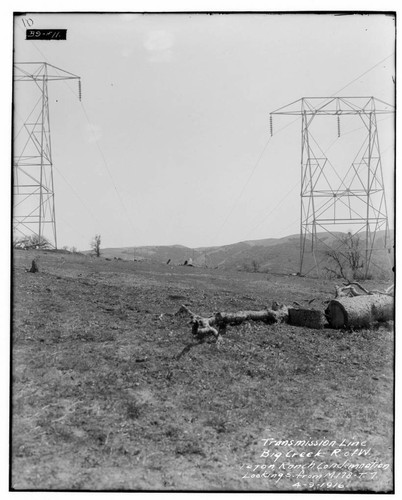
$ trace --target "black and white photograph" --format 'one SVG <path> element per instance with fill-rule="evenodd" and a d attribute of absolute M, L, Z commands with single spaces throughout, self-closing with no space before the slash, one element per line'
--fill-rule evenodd
<path fill-rule="evenodd" d="M 396 10 L 277 10 L 248 11 L 146 9 L 115 11 L 112 1 L 104 11 L 13 10 L 8 20 L 12 27 L 10 118 L 10 211 L 10 353 L 9 492 L 57 492 L 394 493 L 395 427 L 396 43 Z"/>

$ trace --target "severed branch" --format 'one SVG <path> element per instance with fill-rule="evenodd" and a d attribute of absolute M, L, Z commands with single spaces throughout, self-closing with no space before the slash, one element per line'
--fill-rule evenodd
<path fill-rule="evenodd" d="M 219 340 L 219 332 L 211 325 L 215 324 L 215 317 L 204 318 L 194 313 L 186 306 L 182 305 L 179 310 L 174 314 L 178 315 L 183 314 L 187 315 L 191 317 L 190 323 L 192 326 L 192 333 L 198 340 L 197 342 L 188 344 L 179 354 L 175 356 L 175 359 L 178 360 L 184 355 L 191 350 L 191 348 L 204 343 L 205 338 L 210 332 L 216 338 L 216 342 L 220 341 Z"/>
<path fill-rule="evenodd" d="M 348 282 L 341 286 L 336 286 L 335 298 L 342 297 L 356 297 L 366 295 L 384 295 L 393 296 L 394 285 L 392 285 L 383 291 L 378 290 L 374 290 L 370 291 L 364 288 L 360 283 L 356 282 Z M 360 289 L 363 293 L 359 292 L 356 287 Z"/>
<path fill-rule="evenodd" d="M 211 333 L 213 335 L 218 338 L 219 334 L 218 330 L 213 327 L 216 323 L 215 317 L 205 318 L 198 315 L 194 313 L 186 306 L 182 305 L 176 315 L 183 313 L 189 315 L 191 319 L 190 323 L 192 326 L 192 331 L 193 335 L 202 338 Z"/>

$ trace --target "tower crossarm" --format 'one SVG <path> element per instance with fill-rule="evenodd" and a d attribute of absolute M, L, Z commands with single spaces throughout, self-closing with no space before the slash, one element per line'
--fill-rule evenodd
<path fill-rule="evenodd" d="M 61 69 L 46 62 L 22 62 L 20 63 L 14 63 L 14 81 L 33 81 L 46 79 L 46 81 L 76 79 L 80 80 L 79 76 Z"/>
<path fill-rule="evenodd" d="M 368 114 L 372 113 L 377 114 L 387 114 L 396 112 L 394 106 L 376 98 L 372 97 L 304 97 L 300 99 L 277 109 L 271 112 L 270 115 L 351 115 Z"/>

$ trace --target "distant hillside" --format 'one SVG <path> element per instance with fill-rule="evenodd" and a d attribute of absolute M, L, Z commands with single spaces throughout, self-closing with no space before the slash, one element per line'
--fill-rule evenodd
<path fill-rule="evenodd" d="M 187 247 L 179 245 L 173 245 L 171 246 L 150 246 L 134 247 L 112 248 L 107 248 L 101 249 L 102 256 L 108 258 L 119 258 L 125 260 L 144 260 L 153 261 L 161 263 L 165 263 L 170 259 L 173 264 L 182 264 L 184 261 L 189 259 L 192 255 L 193 250 Z"/>
<path fill-rule="evenodd" d="M 183 265 L 185 261 L 191 262 L 194 266 L 253 272 L 284 273 L 295 273 L 299 271 L 300 248 L 300 235 L 291 235 L 283 238 L 272 238 L 246 241 L 217 247 L 202 247 L 194 249 L 180 245 L 131 247 L 119 248 L 107 248 L 101 250 L 104 258 L 168 263 L 172 265 Z M 384 247 L 384 232 L 378 232 L 372 260 L 375 268 L 387 270 L 392 268 L 393 252 L 389 253 Z M 327 251 L 333 246 L 337 236 L 343 233 L 319 233 L 319 237 L 321 242 L 316 253 L 323 268 L 333 264 L 327 257 Z M 304 260 L 303 272 L 307 272 L 316 266 L 309 248 L 305 253 Z M 361 236 L 362 248 L 364 244 Z"/>

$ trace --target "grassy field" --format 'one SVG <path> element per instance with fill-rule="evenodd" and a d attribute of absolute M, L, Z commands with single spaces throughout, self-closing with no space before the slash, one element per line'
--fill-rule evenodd
<path fill-rule="evenodd" d="M 289 276 L 233 272 L 140 262 L 112 261 L 56 252 L 15 251 L 13 278 L 12 365 L 12 489 L 122 490 L 359 491 L 391 491 L 393 487 L 393 324 L 387 324 L 374 329 L 351 332 L 326 329 L 315 330 L 282 324 L 268 325 L 256 323 L 230 327 L 220 345 L 210 342 L 193 346 L 184 356 L 177 356 L 193 341 L 188 318 L 175 314 L 183 303 L 198 314 L 209 315 L 216 311 L 259 310 L 271 305 L 273 300 L 290 305 L 295 301 L 306 305 L 313 297 L 318 307 L 333 296 L 335 282 Z M 318 453 L 311 469 L 316 474 L 335 471 L 339 476 L 308 477 L 307 465 L 313 461 L 301 452 Z M 26 272 L 35 257 L 41 272 L 35 274 Z M 303 446 L 277 442 L 290 439 L 311 441 Z M 384 287 L 390 283 L 366 282 L 368 288 Z M 357 465 L 375 464 L 365 469 L 348 468 L 346 463 Z M 319 462 L 332 468 L 317 470 Z"/>

